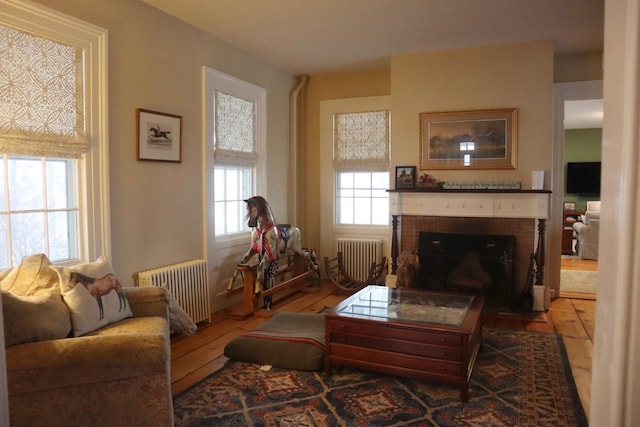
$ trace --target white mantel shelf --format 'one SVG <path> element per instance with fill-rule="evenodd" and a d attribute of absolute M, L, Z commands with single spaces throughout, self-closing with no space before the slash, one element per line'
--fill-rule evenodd
<path fill-rule="evenodd" d="M 400 215 L 442 216 L 455 217 L 522 218 L 549 219 L 550 191 L 544 190 L 438 190 L 418 189 L 416 190 L 389 190 L 390 213 L 395 216 Z"/>

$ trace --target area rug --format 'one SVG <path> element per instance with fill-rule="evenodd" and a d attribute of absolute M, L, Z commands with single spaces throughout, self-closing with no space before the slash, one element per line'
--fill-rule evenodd
<path fill-rule="evenodd" d="M 595 294 L 597 291 L 598 271 L 567 270 L 561 270 L 560 279 L 560 292 L 584 293 L 591 294 Z"/>
<path fill-rule="evenodd" d="M 459 401 L 459 387 L 455 386 L 370 373 L 343 367 L 334 367 L 332 377 L 327 377 L 321 372 L 294 371 L 231 361 L 225 367 L 174 398 L 175 426 L 493 426 L 588 426 L 587 419 L 579 399 L 561 335 L 546 333 L 491 329 L 484 329 L 483 344 L 471 380 L 468 403 Z"/>

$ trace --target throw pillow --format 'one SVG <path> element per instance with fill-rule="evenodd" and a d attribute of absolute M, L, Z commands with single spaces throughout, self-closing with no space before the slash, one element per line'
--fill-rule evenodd
<path fill-rule="evenodd" d="M 177 300 L 173 296 L 166 283 L 161 286 L 167 290 L 168 308 L 168 315 L 170 323 L 170 328 L 171 332 L 178 332 L 188 336 L 193 336 L 197 331 L 197 326 L 190 316 L 184 311 Z"/>
<path fill-rule="evenodd" d="M 107 258 L 103 255 L 96 262 L 81 264 L 70 267 L 61 267 L 51 266 L 58 274 L 60 285 L 60 292 L 71 313 L 71 318 L 74 336 L 80 336 L 125 318 L 133 316 L 125 294 Z"/>
<path fill-rule="evenodd" d="M 4 324 L 5 332 L 5 346 L 21 343 L 32 342 L 44 339 L 60 339 L 69 336 L 71 329 L 71 321 L 68 308 L 61 298 L 57 274 L 49 268 L 51 264 L 45 254 L 35 254 L 23 258 L 19 266 L 3 272 L 0 287 L 3 291 Z"/>
<path fill-rule="evenodd" d="M 2 289 L 8 290 L 17 295 L 24 296 L 39 295 L 52 292 L 59 293 L 58 276 L 48 268 L 52 264 L 44 254 L 35 254 L 24 257 L 19 266 L 9 271 L 7 275 L 1 280 L 0 285 Z"/>
<path fill-rule="evenodd" d="M 66 338 L 71 330 L 69 312 L 59 294 L 53 292 L 32 296 L 20 296 L 3 289 L 2 294 L 2 306 L 4 322 L 5 346 L 7 347 L 17 344 L 48 340 Z"/>

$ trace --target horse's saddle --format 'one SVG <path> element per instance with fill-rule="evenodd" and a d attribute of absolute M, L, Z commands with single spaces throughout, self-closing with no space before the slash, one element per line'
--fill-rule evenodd
<path fill-rule="evenodd" d="M 291 224 L 277 224 L 277 228 L 278 228 L 280 234 L 280 238 L 285 239 L 283 240 L 288 240 L 291 234 Z"/>
<path fill-rule="evenodd" d="M 279 241 L 278 248 L 279 252 L 284 252 L 286 249 L 286 242 L 288 242 L 291 236 L 291 228 L 292 230 L 291 224 L 277 224 L 277 228 L 279 235 L 280 240 Z"/>

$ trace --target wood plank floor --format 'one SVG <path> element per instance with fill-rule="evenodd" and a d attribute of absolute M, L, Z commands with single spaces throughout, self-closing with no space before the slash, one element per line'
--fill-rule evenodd
<path fill-rule="evenodd" d="M 484 318 L 484 326 L 494 328 L 505 328 L 558 333 L 562 334 L 574 377 L 584 409 L 589 415 L 590 406 L 591 369 L 593 350 L 596 300 L 590 299 L 566 298 L 562 297 L 552 301 L 550 309 L 546 314 L 546 322 L 521 320 L 493 316 Z M 174 396 L 222 367 L 228 359 L 223 355 L 223 350 L 227 342 L 239 335 L 252 329 L 268 319 L 255 316 L 245 320 L 233 320 L 220 313 L 215 313 L 211 323 L 200 327 L 196 335 L 192 337 L 173 336 L 171 345 L 172 355 L 172 391 Z M 281 311 L 315 313 L 325 307 L 333 307 L 345 297 L 335 294 L 335 288 L 327 282 L 306 289 L 276 304 L 273 309 Z M 562 268 L 583 269 L 597 269 L 597 261 L 587 261 L 562 258 Z"/>

